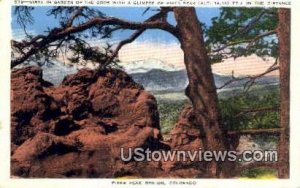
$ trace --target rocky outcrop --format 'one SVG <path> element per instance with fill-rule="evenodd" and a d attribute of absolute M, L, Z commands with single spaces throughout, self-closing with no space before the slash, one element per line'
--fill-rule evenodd
<path fill-rule="evenodd" d="M 46 128 L 43 124 L 44 121 L 48 121 L 59 116 L 60 110 L 55 101 L 54 98 L 48 95 L 44 92 L 44 88 L 50 87 L 52 85 L 42 80 L 42 72 L 39 68 L 35 67 L 27 67 L 23 69 L 15 70 L 11 75 L 11 116 L 12 114 L 11 123 L 11 131 L 12 143 L 16 145 L 20 145 L 26 140 L 34 136 L 37 132 L 46 130 Z"/>
<path fill-rule="evenodd" d="M 171 130 L 170 135 L 170 141 L 173 149 L 174 148 L 181 148 L 185 146 L 185 145 L 190 146 L 191 143 L 195 142 L 200 143 L 197 145 L 198 149 L 202 147 L 200 139 L 200 131 L 195 122 L 195 117 L 192 106 L 186 106 L 182 111 L 174 128 Z"/>
<path fill-rule="evenodd" d="M 137 147 L 156 149 L 167 149 L 168 146 L 160 142 L 159 117 L 155 98 L 137 84 L 124 72 L 112 69 L 97 73 L 91 70 L 83 69 L 75 74 L 67 76 L 59 86 L 55 87 L 42 79 L 42 71 L 38 68 L 33 66 L 12 71 L 11 79 L 11 141 L 12 145 L 11 168 L 12 175 L 24 177 L 114 177 L 130 175 L 142 177 L 152 177 L 163 176 L 163 171 L 157 164 L 144 162 L 140 163 L 132 162 L 126 163 L 120 160 L 120 148 Z"/>
<path fill-rule="evenodd" d="M 168 142 L 170 146 L 172 151 L 189 151 L 192 156 L 195 152 L 195 160 L 191 161 L 188 157 L 186 161 L 182 160 L 178 161 L 169 161 L 165 162 L 164 167 L 164 171 L 175 172 L 181 177 L 199 177 L 199 175 L 203 175 L 202 171 L 204 170 L 205 166 L 203 161 L 199 161 L 199 151 L 203 149 L 203 145 L 201 139 L 201 133 L 199 128 L 195 122 L 195 117 L 192 106 L 189 105 L 184 108 L 179 116 L 178 120 L 174 127 L 170 132 L 168 136 Z"/>
<path fill-rule="evenodd" d="M 127 176 L 150 178 L 163 177 L 182 177 L 186 178 L 205 177 L 202 172 L 204 167 L 203 162 L 187 160 L 174 160 L 146 161 L 138 162 L 133 160 L 125 162 L 121 160 L 121 148 L 123 148 L 127 157 L 129 149 L 140 148 L 158 151 L 173 152 L 179 150 L 194 152 L 202 148 L 201 135 L 199 129 L 194 122 L 195 117 L 191 107 L 186 107 L 182 112 L 177 123 L 171 132 L 169 141 L 162 141 L 159 124 L 159 115 L 155 98 L 136 83 L 123 71 L 111 69 L 100 72 L 84 69 L 75 74 L 67 76 L 60 85 L 56 87 L 42 79 L 42 70 L 32 66 L 12 71 L 11 78 L 11 141 L 12 145 L 11 162 L 11 172 L 13 176 L 23 177 L 60 178 L 66 177 L 87 178 L 91 177 L 98 178 L 111 178 Z"/>

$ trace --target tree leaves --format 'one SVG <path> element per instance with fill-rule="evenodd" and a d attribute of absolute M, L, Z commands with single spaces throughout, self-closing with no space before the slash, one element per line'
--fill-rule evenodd
<path fill-rule="evenodd" d="M 279 115 L 278 111 L 268 109 L 274 109 L 278 108 L 279 104 L 279 93 L 278 89 L 274 88 L 269 88 L 267 92 L 262 89 L 257 88 L 253 90 L 248 94 L 234 96 L 227 98 L 219 99 L 219 103 L 221 111 L 223 121 L 228 130 L 242 130 L 246 129 L 269 128 L 277 128 L 279 125 Z"/>
<path fill-rule="evenodd" d="M 212 26 L 205 30 L 207 38 L 206 43 L 208 49 L 210 49 L 210 55 L 212 63 L 220 62 L 224 59 L 229 58 L 235 58 L 255 54 L 261 57 L 271 56 L 276 58 L 278 55 L 278 42 L 275 31 L 278 23 L 278 18 L 276 13 L 274 15 L 275 9 L 251 8 L 221 8 L 221 12 L 219 17 L 214 17 L 212 20 Z"/>

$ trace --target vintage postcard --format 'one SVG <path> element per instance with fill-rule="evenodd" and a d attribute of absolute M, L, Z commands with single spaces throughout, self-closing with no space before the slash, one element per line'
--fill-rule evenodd
<path fill-rule="evenodd" d="M 63 1 L 51 0 L 27 1 L 19 0 L 8 2 L 1 0 L 1 23 L 2 27 L 1 46 L 1 107 L 1 145 L 3 149 L 1 159 L 0 187 L 79 187 L 122 187 L 127 186 L 158 187 L 186 186 L 221 187 L 253 186 L 272 187 L 299 187 L 300 172 L 298 127 L 299 101 L 299 66 L 297 62 L 297 20 L 299 3 L 286 0 L 234 1 L 168 0 L 164 1 L 144 0 L 105 1 L 101 0 L 89 1 L 71 0 Z"/>

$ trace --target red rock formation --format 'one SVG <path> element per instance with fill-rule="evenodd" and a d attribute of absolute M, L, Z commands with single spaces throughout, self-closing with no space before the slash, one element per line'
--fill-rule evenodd
<path fill-rule="evenodd" d="M 12 124 L 11 128 L 12 140 L 12 174 L 24 177 L 114 177 L 124 175 L 144 176 L 137 166 L 141 166 L 148 174 L 153 167 L 147 164 L 126 164 L 120 161 L 120 147 L 145 147 L 158 149 L 163 144 L 159 143 L 160 136 L 159 131 L 159 117 L 155 98 L 147 92 L 139 85 L 133 82 L 131 78 L 123 72 L 118 70 L 109 70 L 96 74 L 93 70 L 82 69 L 76 74 L 67 76 L 59 87 L 54 87 L 42 80 L 42 71 L 36 67 L 29 67 L 13 71 L 11 83 L 12 87 L 11 116 Z"/>
<path fill-rule="evenodd" d="M 12 71 L 11 89 L 12 93 L 11 110 L 11 133 L 12 137 L 11 172 L 13 176 L 30 177 L 58 177 L 94 177 L 109 178 L 127 176 L 152 178 L 157 177 L 187 177 L 191 178 L 201 176 L 202 163 L 187 161 L 177 161 L 139 162 L 133 161 L 125 162 L 120 159 L 120 148 L 136 148 L 140 147 L 154 151 L 161 150 L 167 151 L 184 150 L 198 150 L 202 146 L 200 132 L 193 122 L 194 115 L 191 107 L 186 108 L 180 116 L 179 120 L 171 134 L 171 142 L 163 142 L 160 134 L 159 117 L 155 98 L 136 83 L 123 71 L 111 69 L 97 73 L 91 70 L 83 69 L 75 74 L 67 76 L 59 86 L 55 87 L 42 79 L 42 71 L 36 67 L 29 67 Z"/>
<path fill-rule="evenodd" d="M 193 112 L 193 108 L 190 106 L 186 106 L 182 111 L 179 117 L 177 122 L 174 127 L 171 131 L 168 136 L 169 136 L 168 142 L 170 143 L 171 149 L 173 151 L 190 151 L 192 155 L 194 151 L 197 152 L 196 159 L 199 159 L 199 150 L 203 149 L 199 127 L 195 123 L 195 116 Z M 202 173 L 204 166 L 204 162 L 196 160 L 194 161 L 189 160 L 185 161 L 173 161 L 175 162 L 168 161 L 164 163 L 163 167 L 165 171 L 172 172 L 176 174 L 180 177 L 199 177 Z"/>

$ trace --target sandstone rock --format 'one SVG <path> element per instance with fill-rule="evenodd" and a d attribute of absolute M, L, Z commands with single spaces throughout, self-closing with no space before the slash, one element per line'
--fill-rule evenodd
<path fill-rule="evenodd" d="M 144 177 L 154 171 L 158 174 L 162 175 L 163 171 L 156 166 L 149 163 L 138 163 L 134 162 L 126 163 L 120 160 L 120 147 L 140 147 L 154 149 L 167 148 L 160 141 L 161 136 L 159 132 L 159 117 L 155 98 L 137 84 L 123 71 L 110 69 L 99 73 L 84 68 L 77 73 L 66 77 L 61 84 L 57 87 L 43 81 L 41 69 L 34 67 L 27 67 L 12 72 L 12 118 L 11 132 L 12 136 L 12 163 L 11 171 L 13 176 L 28 177 L 114 177 L 128 175 Z"/>
<path fill-rule="evenodd" d="M 12 73 L 11 78 L 11 129 L 12 143 L 19 145 L 23 143 L 26 140 L 34 136 L 38 132 L 46 129 L 46 125 L 49 120 L 58 116 L 60 112 L 59 108 L 53 98 L 45 93 L 43 87 L 49 87 L 49 84 L 45 84 L 46 82 L 42 80 L 42 72 L 39 68 L 35 67 L 27 67 L 23 69 L 14 70 Z M 39 120 L 46 123 L 41 124 L 35 123 Z"/>
<path fill-rule="evenodd" d="M 192 156 L 196 152 L 195 158 L 199 160 L 199 150 L 203 149 L 203 144 L 201 140 L 201 135 L 200 131 L 195 122 L 195 116 L 193 112 L 193 108 L 190 106 L 186 106 L 182 111 L 179 117 L 177 122 L 174 127 L 169 134 L 168 144 L 169 142 L 172 149 L 170 150 L 175 151 L 189 151 Z M 205 166 L 205 162 L 196 160 L 192 162 L 188 157 L 187 160 L 175 161 L 169 161 L 163 162 L 162 168 L 166 171 L 173 174 L 176 177 L 188 177 L 195 178 L 202 174 L 204 170 Z"/>
<path fill-rule="evenodd" d="M 182 177 L 191 178 L 203 176 L 203 162 L 191 161 L 145 161 L 141 162 L 131 161 L 125 162 L 121 160 L 121 148 L 128 154 L 128 148 L 141 148 L 153 151 L 171 151 L 182 150 L 197 151 L 202 147 L 201 134 L 195 122 L 192 107 L 187 107 L 183 110 L 175 127 L 171 132 L 169 142 L 163 142 L 160 132 L 159 115 L 155 98 L 136 83 L 124 71 L 111 69 L 98 72 L 82 68 L 78 73 L 67 76 L 59 86 L 55 87 L 42 79 L 42 71 L 36 67 L 28 67 L 12 71 L 11 132 L 12 137 L 11 168 L 11 175 L 19 177 L 56 178 L 74 177 L 79 178 L 111 178 L 128 176 L 150 178 L 178 178 Z"/>
<path fill-rule="evenodd" d="M 195 117 L 193 112 L 193 108 L 190 106 L 186 106 L 182 111 L 176 124 L 175 123 L 175 127 L 171 130 L 170 135 L 170 141 L 172 145 L 173 148 L 181 148 L 187 145 L 196 140 L 199 140 L 199 144 L 197 149 L 199 149 L 202 145 L 200 140 L 198 139 L 201 137 L 199 128 L 197 126 L 194 122 L 195 122 Z"/>

